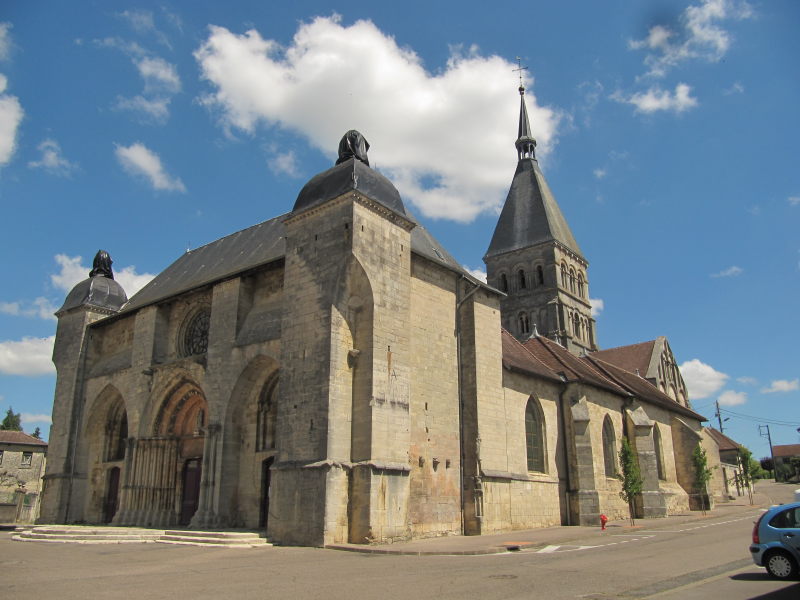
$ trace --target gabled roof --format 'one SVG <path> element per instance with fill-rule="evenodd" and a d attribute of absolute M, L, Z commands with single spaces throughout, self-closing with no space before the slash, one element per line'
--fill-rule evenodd
<path fill-rule="evenodd" d="M 47 446 L 47 443 L 39 439 L 20 431 L 0 430 L 0 443 L 11 444 L 37 446 Z"/>
<path fill-rule="evenodd" d="M 557 381 L 561 381 L 559 375 L 551 369 L 535 356 L 521 343 L 511 334 L 506 329 L 501 330 L 502 341 L 503 365 L 506 369 L 520 371 L 527 374 L 543 377 Z"/>
<path fill-rule="evenodd" d="M 563 374 L 566 381 L 581 381 L 623 396 L 629 395 L 626 390 L 583 362 L 583 361 L 555 342 L 543 336 L 537 336 L 529 339 L 523 344 L 525 348 L 551 370 L 558 374 Z"/>
<path fill-rule="evenodd" d="M 601 350 L 592 353 L 591 356 L 598 358 L 607 363 L 610 363 L 634 374 L 638 371 L 642 377 L 646 377 L 655 345 L 655 340 L 650 340 L 645 342 Z"/>
<path fill-rule="evenodd" d="M 800 444 L 792 444 L 788 445 L 777 445 L 773 446 L 773 457 L 785 457 L 800 456 Z"/>
<path fill-rule="evenodd" d="M 720 451 L 733 450 L 737 450 L 741 447 L 739 444 L 721 432 L 711 427 L 705 427 L 706 430 L 712 438 L 717 442 Z"/>
<path fill-rule="evenodd" d="M 583 258 L 581 251 L 539 167 L 537 159 L 532 158 L 521 158 L 518 163 L 509 192 L 484 259 L 504 253 L 553 241 L 559 242 L 577 255 Z"/>
<path fill-rule="evenodd" d="M 705 417 L 683 406 L 661 391 L 641 376 L 635 374 L 599 359 L 593 354 L 579 359 L 585 362 L 616 383 L 625 388 L 627 392 L 641 400 L 685 415 L 701 421 L 706 421 Z"/>

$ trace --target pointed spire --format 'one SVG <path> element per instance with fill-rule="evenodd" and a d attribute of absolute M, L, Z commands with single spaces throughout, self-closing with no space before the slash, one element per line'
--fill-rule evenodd
<path fill-rule="evenodd" d="M 529 158 L 535 160 L 535 148 L 537 143 L 531 132 L 527 110 L 524 96 L 525 88 L 521 84 L 519 88 L 520 98 L 520 112 L 518 134 L 518 138 L 515 143 L 518 153 L 518 159 Z"/>

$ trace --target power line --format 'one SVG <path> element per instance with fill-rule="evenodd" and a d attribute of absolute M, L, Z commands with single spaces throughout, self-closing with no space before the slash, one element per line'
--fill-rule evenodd
<path fill-rule="evenodd" d="M 721 411 L 735 418 L 765 423 L 767 423 L 778 426 L 796 427 L 800 426 L 800 421 L 786 421 L 754 416 L 736 412 L 728 409 L 721 409 Z"/>

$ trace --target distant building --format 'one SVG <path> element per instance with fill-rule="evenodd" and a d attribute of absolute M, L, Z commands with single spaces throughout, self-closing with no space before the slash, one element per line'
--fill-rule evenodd
<path fill-rule="evenodd" d="M 800 478 L 800 464 L 797 463 L 800 461 L 800 444 L 791 444 L 789 445 L 777 445 L 773 446 L 773 451 L 775 475 L 776 481 L 790 481 L 797 482 Z M 796 459 L 794 465 L 791 459 Z"/>
<path fill-rule="evenodd" d="M 48 443 L 19 431 L 0 430 L 0 522 L 7 521 L 32 522 L 37 518 L 40 504 L 40 496 L 45 468 Z M 21 507 L 17 511 L 17 490 L 24 490 L 24 497 Z"/>
<path fill-rule="evenodd" d="M 54 354 L 57 378 L 42 522 L 103 522 L 121 525 L 264 528 L 273 541 L 288 544 L 368 543 L 453 534 L 480 534 L 563 524 L 598 525 L 601 512 L 614 520 L 628 516 L 628 505 L 620 499 L 619 456 L 621 438 L 631 441 L 643 475 L 644 489 L 633 505 L 637 516 L 660 517 L 701 506 L 693 486 L 692 453 L 699 443 L 717 451 L 690 404 L 666 339 L 600 352 L 589 297 L 588 265 L 538 166 L 522 88 L 516 171 L 485 258 L 488 284 L 474 279 L 407 210 L 394 184 L 369 166 L 366 139 L 351 130 L 341 139 L 338 164 L 305 183 L 291 211 L 184 254 L 129 300 L 112 275 L 109 255 L 99 252 L 89 278 L 76 285 L 59 311 Z"/>
<path fill-rule="evenodd" d="M 746 491 L 743 486 L 741 457 L 739 444 L 719 431 L 711 427 L 704 429 L 716 443 L 719 449 L 719 465 L 713 465 L 718 468 L 712 472 L 712 478 L 709 484 L 714 496 L 721 500 L 745 495 Z"/>

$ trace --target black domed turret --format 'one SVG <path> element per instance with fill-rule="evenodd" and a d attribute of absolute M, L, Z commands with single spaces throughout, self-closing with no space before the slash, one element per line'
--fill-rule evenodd
<path fill-rule="evenodd" d="M 93 260 L 93 266 L 88 278 L 75 285 L 68 295 L 63 305 L 56 314 L 61 313 L 82 306 L 90 306 L 114 312 L 118 312 L 128 299 L 123 287 L 113 279 L 112 262 L 111 258 L 106 251 L 100 249 Z"/>
<path fill-rule="evenodd" d="M 313 177 L 303 188 L 297 198 L 292 212 L 297 213 L 322 204 L 352 190 L 357 190 L 365 196 L 381 204 L 394 212 L 407 217 L 403 203 L 398 191 L 386 177 L 370 168 L 367 156 L 369 144 L 359 132 L 352 130 L 346 133 L 339 145 L 339 157 L 335 166 Z"/>

